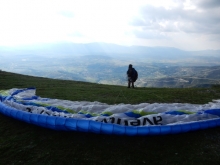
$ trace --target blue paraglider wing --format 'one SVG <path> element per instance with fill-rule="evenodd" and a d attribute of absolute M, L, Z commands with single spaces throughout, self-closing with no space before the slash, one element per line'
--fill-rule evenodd
<path fill-rule="evenodd" d="M 209 105 L 204 106 L 207 110 L 197 110 L 198 107 L 194 107 L 196 110 L 192 110 L 192 109 L 194 105 L 186 104 L 190 108 L 187 110 L 165 110 L 165 112 L 161 111 L 161 106 L 173 108 L 178 106 L 187 108 L 185 104 L 178 105 L 176 104 L 154 104 L 154 110 L 149 109 L 150 104 L 130 105 L 123 104 L 117 105 L 108 105 L 103 103 L 93 102 L 77 102 L 53 99 L 45 98 L 40 98 L 39 96 L 35 96 L 35 88 L 27 88 L 25 89 L 13 89 L 4 91 L 0 91 L 0 112 L 5 115 L 31 124 L 55 130 L 90 132 L 101 134 L 105 134 L 128 135 L 132 136 L 141 135 L 155 135 L 174 134 L 181 133 L 220 126 L 220 109 L 217 108 L 213 109 L 208 109 Z M 157 105 L 159 110 L 155 110 Z M 217 103 L 216 107 L 220 107 Z"/>

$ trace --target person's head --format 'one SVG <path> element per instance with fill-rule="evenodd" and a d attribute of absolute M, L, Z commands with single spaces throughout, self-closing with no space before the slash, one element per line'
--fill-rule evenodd
<path fill-rule="evenodd" d="M 132 64 L 129 64 L 129 68 L 132 68 Z"/>

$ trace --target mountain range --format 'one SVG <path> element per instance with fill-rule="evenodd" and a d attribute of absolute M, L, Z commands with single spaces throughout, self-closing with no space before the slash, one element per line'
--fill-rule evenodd
<path fill-rule="evenodd" d="M 136 83 L 137 86 L 146 87 L 200 87 L 209 86 L 213 84 L 218 84 L 220 79 L 220 50 L 187 51 L 169 47 L 156 47 L 134 46 L 125 46 L 103 43 L 89 43 L 85 44 L 69 43 L 58 43 L 54 44 L 51 44 L 28 46 L 9 48 L 10 47 L 0 47 L 0 69 L 13 72 L 36 76 L 71 80 L 92 82 L 105 84 L 120 85 L 126 85 L 126 72 L 128 64 L 132 63 L 138 72 L 139 73 L 139 77 Z"/>

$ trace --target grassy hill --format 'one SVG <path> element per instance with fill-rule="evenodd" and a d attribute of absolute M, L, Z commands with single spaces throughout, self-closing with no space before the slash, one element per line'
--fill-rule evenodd
<path fill-rule="evenodd" d="M 206 164 L 211 163 L 216 165 L 220 163 L 220 128 L 216 128 L 174 135 L 138 137 L 131 137 L 108 135 L 102 135 L 90 133 L 72 132 L 60 132 L 42 128 L 15 120 L 0 114 L 0 164 L 69 164 L 134 164 L 189 164 Z M 220 86 L 214 86 L 210 88 L 144 88 L 128 89 L 123 86 L 102 85 L 93 83 L 88 83 L 77 81 L 59 80 L 28 76 L 0 71 L 0 90 L 6 89 L 17 88 L 36 87 L 38 96 L 52 98 L 82 101 L 97 101 L 112 104 L 126 103 L 127 104 L 136 104 L 145 102 L 152 103 L 170 103 L 175 102 L 200 104 L 204 104 L 216 99 L 220 99 Z"/>

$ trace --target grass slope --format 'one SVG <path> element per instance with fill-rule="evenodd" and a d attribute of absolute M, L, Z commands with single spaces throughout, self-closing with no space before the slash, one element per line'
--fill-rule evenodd
<path fill-rule="evenodd" d="M 0 114 L 0 164 L 63 164 L 117 164 L 123 165 L 127 164 L 188 164 L 220 164 L 220 128 L 216 128 L 181 134 L 160 136 L 132 137 L 108 135 L 102 135 L 90 133 L 72 132 L 60 132 L 46 129 L 15 120 Z M 125 103 L 134 104 L 145 102 L 152 103 L 156 102 L 163 103 L 179 102 L 188 103 L 203 104 L 207 103 L 213 99 L 220 99 L 220 87 L 216 86 L 209 88 L 187 88 L 183 89 L 165 88 L 145 88 L 127 89 L 126 87 L 118 86 L 102 85 L 90 83 L 71 81 L 58 80 L 21 75 L 0 71 L 0 90 L 15 88 L 37 87 L 37 95 L 43 97 L 73 100 L 99 101 L 111 104 Z"/>

